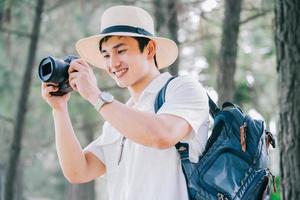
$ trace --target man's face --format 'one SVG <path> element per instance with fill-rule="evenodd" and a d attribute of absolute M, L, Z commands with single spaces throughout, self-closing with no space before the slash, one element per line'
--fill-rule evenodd
<path fill-rule="evenodd" d="M 102 43 L 101 55 L 104 57 L 106 69 L 107 73 L 113 78 L 120 87 L 132 87 L 137 84 L 146 77 L 149 72 L 150 68 L 149 63 L 149 58 L 146 47 L 143 52 L 141 52 L 138 45 L 138 41 L 131 37 L 125 37 L 113 36 L 106 41 Z"/>

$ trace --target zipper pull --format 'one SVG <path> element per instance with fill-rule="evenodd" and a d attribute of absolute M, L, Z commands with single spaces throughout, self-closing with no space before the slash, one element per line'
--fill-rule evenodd
<path fill-rule="evenodd" d="M 121 143 L 120 152 L 118 162 L 118 166 L 120 164 L 122 157 L 124 145 L 126 139 L 127 138 L 123 137 Z"/>
<path fill-rule="evenodd" d="M 246 136 L 247 132 L 247 124 L 245 121 L 244 123 L 240 128 L 240 141 L 241 147 L 243 152 L 246 152 L 246 140 L 247 134 Z"/>
<path fill-rule="evenodd" d="M 272 184 L 274 193 L 276 193 L 277 189 L 276 191 L 276 178 L 272 173 L 270 170 L 271 169 L 268 169 L 272 179 Z"/>

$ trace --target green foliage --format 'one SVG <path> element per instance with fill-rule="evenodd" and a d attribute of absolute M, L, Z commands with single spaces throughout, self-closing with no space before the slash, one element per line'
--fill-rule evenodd
<path fill-rule="evenodd" d="M 236 103 L 237 104 L 243 107 L 243 104 L 247 104 L 251 103 L 251 99 L 250 92 L 251 94 L 251 89 L 247 83 L 245 82 L 238 83 L 240 82 L 238 82 L 236 87 L 235 96 L 234 98 Z"/>
<path fill-rule="evenodd" d="M 271 200 L 281 200 L 280 185 L 280 177 L 277 176 L 276 179 L 276 193 L 273 192 L 271 195 Z"/>

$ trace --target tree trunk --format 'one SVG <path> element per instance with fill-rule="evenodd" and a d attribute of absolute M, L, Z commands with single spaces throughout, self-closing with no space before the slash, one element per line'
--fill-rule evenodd
<path fill-rule="evenodd" d="M 25 117 L 27 110 L 27 103 L 30 91 L 30 86 L 32 73 L 36 52 L 39 35 L 41 21 L 44 3 L 44 0 L 37 0 L 37 4 L 35 12 L 35 17 L 30 44 L 28 53 L 27 62 L 22 82 L 22 85 L 18 102 L 16 116 L 14 124 L 13 140 L 11 145 L 9 154 L 9 158 L 5 180 L 5 200 L 14 200 L 14 187 L 16 178 L 16 174 L 21 150 L 21 144 L 23 133 Z"/>
<path fill-rule="evenodd" d="M 154 10 L 155 24 L 155 30 L 157 34 L 161 34 L 163 27 L 166 26 L 166 22 L 165 11 L 164 7 L 165 9 L 164 3 L 163 5 L 162 0 L 154 0 L 153 2 L 154 6 Z"/>
<path fill-rule="evenodd" d="M 178 38 L 178 17 L 177 15 L 178 11 L 178 7 L 179 1 L 177 0 L 168 0 L 167 10 L 168 22 L 168 26 L 169 34 L 172 40 L 176 42 L 177 45 L 179 45 Z M 179 67 L 179 56 L 176 61 L 169 67 L 169 72 L 173 75 L 178 75 Z"/>
<path fill-rule="evenodd" d="M 3 200 L 3 181 L 4 167 L 3 168 L 2 164 L 0 164 L 0 200 Z"/>
<path fill-rule="evenodd" d="M 295 0 L 276 0 L 275 6 L 276 26 L 275 39 L 277 54 L 277 63 L 279 95 L 279 125 L 279 132 L 278 136 L 280 152 L 280 169 L 281 183 L 282 199 L 287 200 L 296 200 L 300 199 L 300 189 L 299 185 L 300 181 L 300 161 L 299 157 L 300 153 L 300 77 L 299 65 L 300 66 L 300 15 L 300 2 Z"/>
<path fill-rule="evenodd" d="M 179 44 L 178 39 L 178 19 L 177 15 L 178 9 L 177 10 L 179 1 L 177 0 L 153 0 L 154 7 L 154 11 L 155 23 L 156 33 L 160 36 L 164 36 L 169 35 L 170 38 L 178 44 Z M 163 71 L 161 72 L 168 71 L 173 75 L 177 75 L 178 74 L 178 70 L 179 58 L 177 58 L 177 60 L 169 67 L 160 71 Z"/>
<path fill-rule="evenodd" d="M 217 88 L 219 96 L 219 102 L 222 103 L 227 100 L 233 100 L 234 93 L 235 87 L 234 81 L 234 77 L 236 69 L 236 63 L 238 44 L 238 39 L 240 20 L 240 16 L 241 10 L 242 0 L 225 0 L 225 6 L 224 15 L 222 31 L 222 38 L 219 56 L 219 69 L 217 83 Z"/>
<path fill-rule="evenodd" d="M 2 18 L 0 24 L 1 29 L 4 26 L 10 28 L 11 26 L 11 8 L 12 2 L 11 0 L 7 0 L 3 3 L 4 5 L 4 6 Z M 8 31 L 6 35 L 5 33 L 5 41 L 6 49 L 5 47 L 6 52 L 9 57 L 11 56 L 11 35 Z"/>

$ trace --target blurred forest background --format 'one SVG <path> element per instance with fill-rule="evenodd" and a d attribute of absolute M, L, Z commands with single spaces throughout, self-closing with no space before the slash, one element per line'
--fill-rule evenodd
<path fill-rule="evenodd" d="M 178 43 L 180 50 L 180 56 L 176 63 L 169 69 L 172 74 L 190 74 L 196 77 L 207 89 L 211 95 L 220 105 L 224 100 L 229 99 L 243 108 L 248 113 L 256 118 L 264 118 L 267 127 L 278 139 L 279 106 L 277 90 L 276 52 L 274 39 L 275 25 L 275 2 L 270 0 L 164 0 L 64 0 L 0 0 L 0 7 L 0 126 L 0 199 L 37 200 L 55 199 L 74 200 L 84 199 L 89 200 L 107 200 L 105 189 L 105 177 L 98 178 L 95 182 L 81 185 L 71 185 L 64 178 L 59 165 L 55 148 L 54 129 L 51 110 L 47 104 L 41 99 L 40 88 L 41 83 L 37 73 L 37 67 L 41 59 L 49 55 L 60 58 L 70 54 L 76 55 L 75 43 L 78 39 L 98 33 L 100 29 L 99 25 L 101 15 L 105 9 L 113 5 L 123 4 L 140 6 L 151 13 L 155 21 L 157 35 L 171 38 Z M 75 131 L 80 140 L 83 147 L 101 134 L 102 118 L 96 113 L 91 105 L 74 93 L 71 98 L 69 108 Z M 97 75 L 99 87 L 113 93 L 118 100 L 125 102 L 129 95 L 126 90 L 117 88 L 113 81 L 99 69 L 94 69 Z M 276 178 L 278 184 L 280 174 L 279 155 L 279 148 L 271 149 L 270 156 L 270 167 Z M 14 191 L 8 191 L 4 186 L 14 185 Z M 272 194 L 272 199 L 280 199 L 280 194 Z"/>

